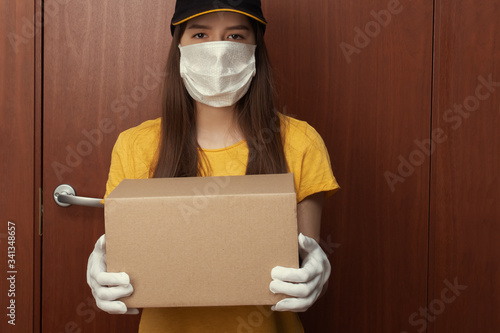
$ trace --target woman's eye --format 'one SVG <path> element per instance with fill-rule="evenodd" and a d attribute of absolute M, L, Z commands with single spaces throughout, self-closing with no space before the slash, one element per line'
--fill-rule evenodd
<path fill-rule="evenodd" d="M 236 34 L 232 34 L 227 37 L 230 39 L 232 39 L 239 40 L 244 38 L 240 35 Z"/>
<path fill-rule="evenodd" d="M 194 35 L 193 38 L 202 39 L 200 38 L 205 38 L 206 36 L 206 34 L 204 33 L 198 33 Z"/>

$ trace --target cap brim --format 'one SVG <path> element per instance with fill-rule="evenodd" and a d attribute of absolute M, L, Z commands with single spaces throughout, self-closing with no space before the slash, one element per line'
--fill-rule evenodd
<path fill-rule="evenodd" d="M 229 12 L 233 12 L 241 14 L 251 18 L 267 26 L 267 22 L 262 19 L 251 14 L 243 11 L 232 9 L 227 8 L 223 8 L 221 9 L 214 9 L 201 12 L 183 19 L 176 22 L 172 22 L 172 25 L 175 26 L 183 23 L 196 17 L 207 14 L 215 12 L 222 12 L 224 11 Z"/>

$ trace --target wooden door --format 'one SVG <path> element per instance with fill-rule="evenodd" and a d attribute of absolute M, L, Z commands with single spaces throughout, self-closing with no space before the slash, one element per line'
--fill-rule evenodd
<path fill-rule="evenodd" d="M 500 7 L 497 1 L 465 1 L 439 0 L 436 7 L 435 62 L 433 112 L 432 130 L 442 129 L 446 139 L 437 145 L 435 154 L 432 158 L 430 256 L 429 296 L 428 300 L 429 332 L 498 332 L 500 325 L 500 272 L 498 268 L 500 260 L 500 205 L 498 200 L 500 196 L 500 97 Z"/>
<path fill-rule="evenodd" d="M 95 242 L 104 231 L 103 210 L 98 208 L 76 207 L 62 208 L 56 205 L 52 197 L 54 189 L 60 184 L 69 184 L 74 187 L 78 195 L 103 198 L 112 148 L 119 133 L 146 120 L 158 117 L 161 113 L 161 90 L 167 53 L 171 38 L 169 24 L 173 7 L 172 2 L 154 1 L 84 1 L 74 0 L 57 6 L 52 14 L 46 11 L 44 38 L 44 103 L 43 190 L 44 196 L 42 298 L 42 332 L 137 332 L 139 316 L 112 316 L 98 310 L 86 282 L 86 262 Z"/>

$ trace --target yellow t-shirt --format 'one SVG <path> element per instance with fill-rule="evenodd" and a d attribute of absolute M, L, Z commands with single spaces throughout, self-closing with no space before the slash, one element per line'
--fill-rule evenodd
<path fill-rule="evenodd" d="M 296 312 L 272 312 L 269 306 L 231 306 L 227 307 L 152 308 L 143 309 L 139 333 L 170 332 L 209 332 L 219 333 L 232 332 L 274 333 L 285 332 L 304 332 Z M 281 116 L 284 137 L 284 150 L 290 172 L 294 173 L 297 202 L 301 201 L 308 196 L 320 192 L 325 192 L 328 197 L 340 188 L 332 172 L 328 152 L 320 135 L 308 123 L 285 116 Z M 148 178 L 160 137 L 161 118 L 153 120 L 147 121 L 138 126 L 125 131 L 120 134 L 113 150 L 110 170 L 106 188 L 106 197 L 124 178 L 133 179 Z M 209 163 L 212 176 L 245 175 L 248 156 L 248 148 L 245 140 L 231 146 L 220 149 L 203 149 Z"/>

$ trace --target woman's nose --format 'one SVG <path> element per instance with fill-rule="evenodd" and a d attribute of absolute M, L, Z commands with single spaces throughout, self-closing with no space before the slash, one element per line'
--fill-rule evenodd
<path fill-rule="evenodd" d="M 226 40 L 226 37 L 224 32 L 222 32 L 215 35 L 216 36 L 214 40 L 215 41 L 222 41 Z"/>

